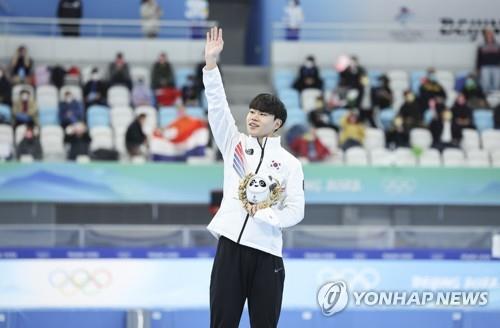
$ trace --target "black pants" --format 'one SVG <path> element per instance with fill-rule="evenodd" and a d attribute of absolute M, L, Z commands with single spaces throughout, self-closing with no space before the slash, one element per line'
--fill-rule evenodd
<path fill-rule="evenodd" d="M 246 299 L 248 299 L 248 307 L 251 327 L 264 328 L 277 327 L 281 309 L 285 272 L 282 258 L 245 246 L 241 245 L 221 236 L 219 240 L 217 250 L 212 269 L 210 287 L 210 306 L 211 318 L 210 328 L 237 328 L 239 324 Z"/>

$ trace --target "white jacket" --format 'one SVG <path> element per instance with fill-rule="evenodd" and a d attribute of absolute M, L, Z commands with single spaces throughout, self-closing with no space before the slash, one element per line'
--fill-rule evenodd
<path fill-rule="evenodd" d="M 203 69 L 203 79 L 208 106 L 208 120 L 216 142 L 224 158 L 224 174 L 223 199 L 219 210 L 207 228 L 217 239 L 222 235 L 235 242 L 281 257 L 282 253 L 282 229 L 294 226 L 302 220 L 304 215 L 304 204 L 303 173 L 301 163 L 292 155 L 280 146 L 280 137 L 274 137 L 264 138 L 261 146 L 257 138 L 248 136 L 238 131 L 227 101 L 221 77 L 218 68 L 210 70 Z M 255 173 L 258 168 L 258 175 L 265 176 L 271 176 L 278 180 L 283 189 L 284 200 L 275 206 L 257 211 L 253 217 L 249 216 L 238 197 L 239 184 L 243 176 L 249 173 Z"/>

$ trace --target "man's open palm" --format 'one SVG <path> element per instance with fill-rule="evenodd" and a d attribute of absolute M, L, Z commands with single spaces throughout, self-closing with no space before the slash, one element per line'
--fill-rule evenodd
<path fill-rule="evenodd" d="M 205 53 L 205 57 L 208 58 L 216 59 L 218 55 L 222 52 L 224 43 L 222 37 L 222 31 L 221 27 L 220 29 L 216 27 L 212 27 L 209 32 L 207 32 L 206 40 Z"/>

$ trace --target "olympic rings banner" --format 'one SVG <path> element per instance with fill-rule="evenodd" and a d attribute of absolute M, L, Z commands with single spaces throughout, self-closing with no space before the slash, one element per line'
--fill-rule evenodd
<path fill-rule="evenodd" d="M 175 259 L 139 260 L 135 259 L 64 259 L 0 261 L 0 309 L 35 308 L 146 308 L 184 309 L 209 308 L 209 283 L 212 258 L 179 258 Z M 480 291 L 488 293 L 488 303 L 473 310 L 500 311 L 500 261 L 443 261 L 423 260 L 419 261 L 399 260 L 285 259 L 286 276 L 283 309 L 317 309 L 316 296 L 318 290 L 325 282 L 342 280 L 346 282 L 350 291 L 398 291 L 402 292 L 445 291 Z M 453 311 L 462 307 L 454 306 Z M 410 309 L 419 309 L 413 305 Z"/>
<path fill-rule="evenodd" d="M 222 189 L 223 177 L 223 165 L 192 166 L 184 164 L 146 164 L 142 165 L 107 163 L 76 164 L 72 163 L 45 163 L 23 164 L 5 163 L 0 165 L 0 202 L 14 201 L 25 202 L 119 203 L 161 203 L 184 204 L 208 204 L 211 191 Z M 307 204 L 369 204 L 474 205 L 500 205 L 500 170 L 492 168 L 477 169 L 469 168 L 401 168 L 350 167 L 321 164 L 311 164 L 304 166 L 306 199 Z"/>

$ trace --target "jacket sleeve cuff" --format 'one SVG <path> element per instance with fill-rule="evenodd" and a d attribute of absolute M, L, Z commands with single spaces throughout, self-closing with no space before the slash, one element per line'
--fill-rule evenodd
<path fill-rule="evenodd" d="M 256 212 L 253 217 L 253 218 L 257 220 L 268 224 L 275 227 L 280 227 L 280 223 L 278 218 L 275 214 L 272 208 L 265 208 L 265 209 L 261 209 Z"/>

